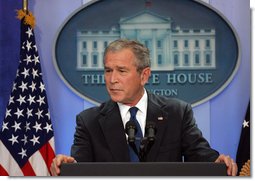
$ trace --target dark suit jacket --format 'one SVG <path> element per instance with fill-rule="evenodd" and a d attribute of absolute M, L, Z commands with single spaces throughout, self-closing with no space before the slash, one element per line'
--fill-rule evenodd
<path fill-rule="evenodd" d="M 208 142 L 202 137 L 201 131 L 197 128 L 191 107 L 190 105 L 182 101 L 175 99 L 171 99 L 155 95 L 148 93 L 148 108 L 146 121 L 155 121 L 157 130 L 156 140 L 147 156 L 147 161 L 154 162 L 180 162 L 184 158 L 185 161 L 203 162 L 206 161 L 215 161 L 219 154 L 209 146 Z M 129 157 L 127 141 L 124 128 L 117 103 L 110 101 L 104 103 L 99 107 L 94 107 L 86 110 L 77 115 L 77 122 L 76 131 L 74 137 L 74 142 L 71 149 L 71 155 L 79 162 L 129 162 Z M 160 116 L 164 120 L 158 119 Z"/>

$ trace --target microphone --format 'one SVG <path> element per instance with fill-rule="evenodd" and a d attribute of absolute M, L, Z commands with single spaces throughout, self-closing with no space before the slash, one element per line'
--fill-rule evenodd
<path fill-rule="evenodd" d="M 136 137 L 135 137 L 137 130 L 135 123 L 132 121 L 128 121 L 125 126 L 125 131 L 128 136 L 128 142 L 131 143 L 135 143 L 135 141 Z"/>
<path fill-rule="evenodd" d="M 125 126 L 125 131 L 128 136 L 128 143 L 135 153 L 137 155 L 138 155 L 138 151 L 136 147 L 135 140 L 136 142 L 136 136 L 135 136 L 137 132 L 136 123 L 135 125 L 134 121 L 128 121 Z"/>
<path fill-rule="evenodd" d="M 146 123 L 145 132 L 145 136 L 142 140 L 140 147 L 140 150 L 139 155 L 140 161 L 145 162 L 146 160 L 147 155 L 151 149 L 153 144 L 154 144 L 156 137 L 155 139 L 156 131 L 156 127 L 154 122 L 148 122 Z"/>
<path fill-rule="evenodd" d="M 145 133 L 147 136 L 148 141 L 150 142 L 154 142 L 155 140 L 156 131 L 157 131 L 156 129 L 155 122 L 147 122 L 145 129 Z"/>

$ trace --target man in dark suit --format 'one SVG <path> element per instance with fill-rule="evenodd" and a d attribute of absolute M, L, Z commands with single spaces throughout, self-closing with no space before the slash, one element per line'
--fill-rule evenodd
<path fill-rule="evenodd" d="M 183 161 L 202 162 L 225 162 L 228 175 L 236 175 L 237 169 L 236 163 L 229 156 L 221 155 L 215 150 L 210 147 L 208 143 L 203 137 L 201 131 L 197 128 L 191 107 L 190 105 L 180 100 L 167 98 L 160 96 L 154 95 L 146 91 L 144 87 L 147 82 L 151 74 L 150 65 L 149 50 L 143 45 L 136 41 L 124 40 L 116 40 L 106 48 L 104 56 L 105 79 L 106 87 L 111 99 L 100 106 L 88 109 L 80 113 L 77 117 L 77 122 L 76 131 L 74 137 L 74 142 L 71 149 L 71 156 L 61 155 L 57 155 L 52 164 L 51 169 L 52 175 L 57 175 L 60 173 L 59 166 L 64 162 L 127 162 L 135 160 L 136 154 L 141 159 L 138 148 L 132 155 L 132 145 L 128 143 L 125 126 L 131 118 L 137 121 L 135 128 L 140 134 L 140 139 L 146 136 L 146 125 L 151 121 L 156 129 L 155 140 L 143 161 L 154 162 L 179 162 Z M 130 108 L 135 108 L 135 115 L 132 115 Z"/>

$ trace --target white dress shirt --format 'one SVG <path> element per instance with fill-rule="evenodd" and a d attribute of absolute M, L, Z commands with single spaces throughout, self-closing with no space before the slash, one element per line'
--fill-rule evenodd
<path fill-rule="evenodd" d="M 137 119 L 140 125 L 143 135 L 144 137 L 145 131 L 146 117 L 147 113 L 148 97 L 146 90 L 144 90 L 144 93 L 142 97 L 139 101 L 134 107 L 137 107 L 138 109 L 136 116 Z M 127 123 L 130 119 L 130 114 L 129 109 L 132 107 L 121 103 L 116 103 L 118 104 L 121 116 L 124 128 L 125 129 L 126 122 Z"/>

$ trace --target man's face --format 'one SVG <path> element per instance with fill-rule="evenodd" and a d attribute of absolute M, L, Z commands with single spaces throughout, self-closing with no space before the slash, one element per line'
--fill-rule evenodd
<path fill-rule="evenodd" d="M 144 92 L 144 86 L 148 79 L 150 75 L 150 68 L 145 68 L 140 74 L 137 70 L 135 57 L 133 53 L 130 49 L 124 49 L 117 52 L 108 52 L 106 56 L 104 61 L 105 71 L 104 73 L 106 85 L 107 90 L 110 96 L 113 101 L 122 103 L 131 106 L 136 105 L 142 96 Z"/>

